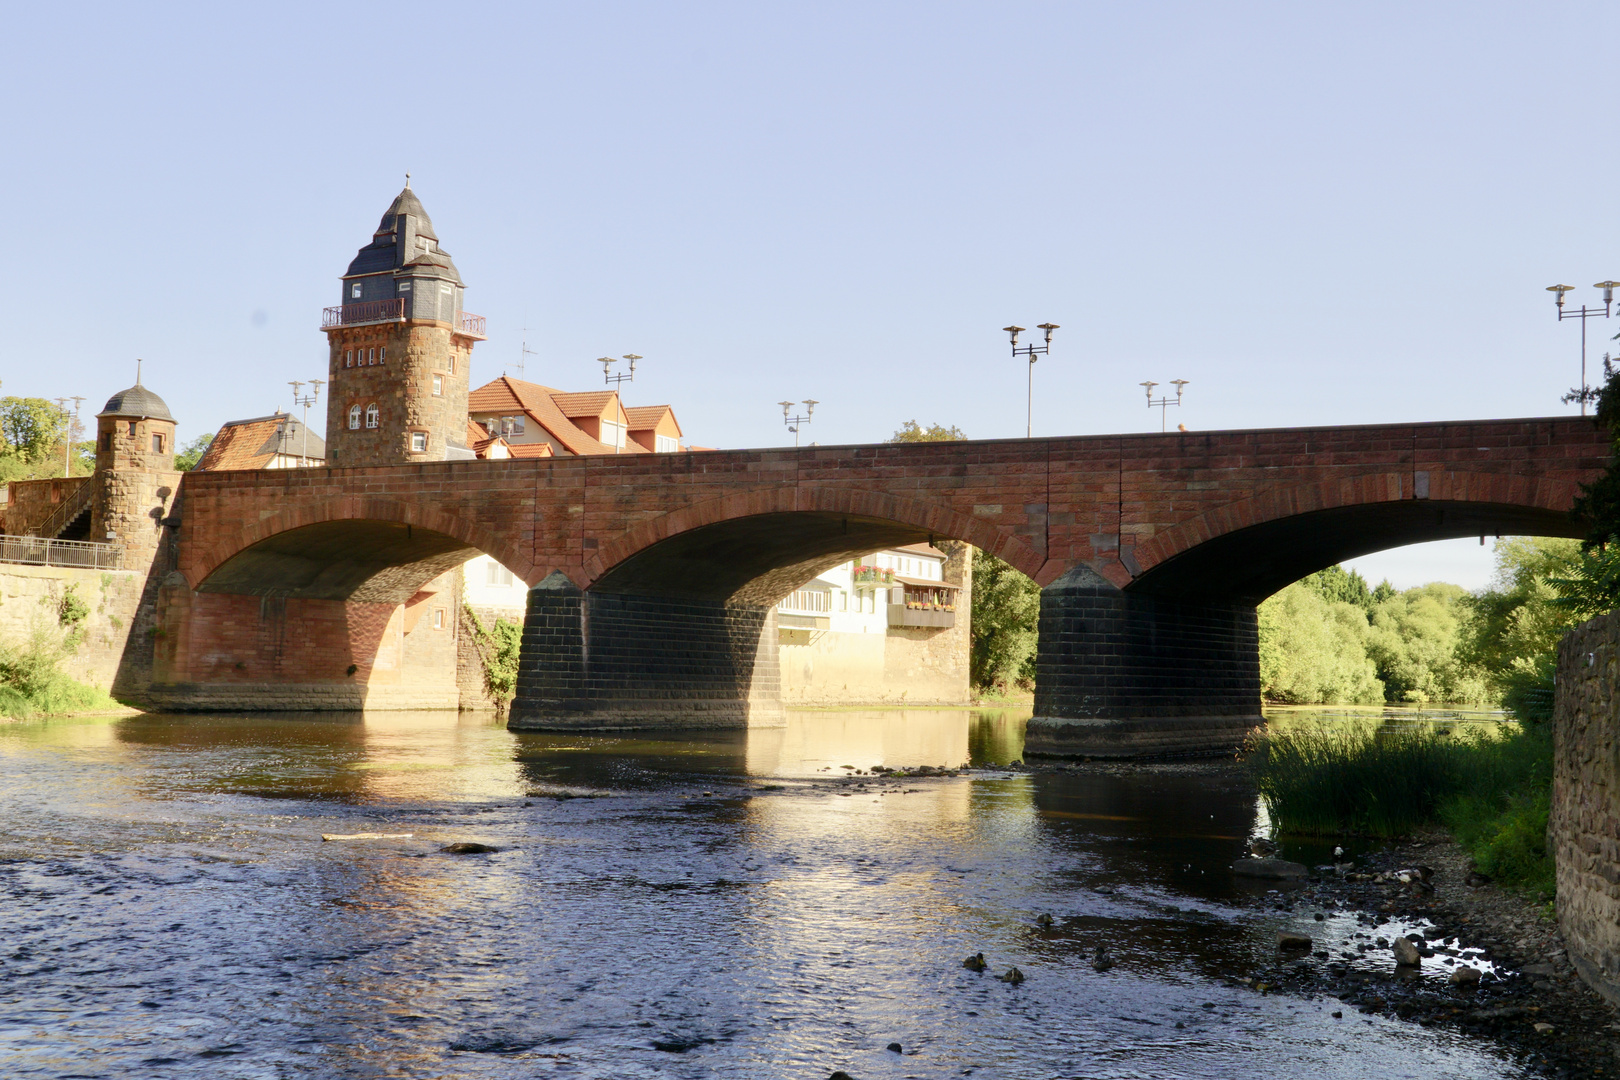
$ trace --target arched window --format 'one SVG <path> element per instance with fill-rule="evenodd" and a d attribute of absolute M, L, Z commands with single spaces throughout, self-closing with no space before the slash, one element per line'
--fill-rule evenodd
<path fill-rule="evenodd" d="M 374 365 L 376 362 L 376 349 L 372 348 L 370 351 L 370 355 L 369 364 Z"/>
<path fill-rule="evenodd" d="M 349 408 L 348 415 L 348 428 L 352 430 L 358 430 L 361 422 L 362 407 L 358 404 L 354 404 Z"/>
<path fill-rule="evenodd" d="M 346 351 L 345 363 L 345 367 L 349 368 L 353 366 L 353 350 L 351 349 Z"/>
<path fill-rule="evenodd" d="M 372 403 L 367 406 L 365 411 L 366 425 L 367 429 L 375 429 L 379 427 L 379 422 L 380 416 L 378 407 L 376 403 Z"/>

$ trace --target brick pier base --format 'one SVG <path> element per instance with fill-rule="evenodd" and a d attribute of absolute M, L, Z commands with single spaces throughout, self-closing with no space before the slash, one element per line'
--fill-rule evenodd
<path fill-rule="evenodd" d="M 1034 715 L 1026 732 L 1027 755 L 1120 758 L 1231 753 L 1249 729 L 1261 722 L 1257 621 L 1255 607 L 1238 602 L 1176 600 L 1121 591 L 1089 568 L 1077 567 L 1042 590 Z"/>
<path fill-rule="evenodd" d="M 512 730 L 602 730 L 660 728 L 739 728 L 783 725 L 774 608 L 707 600 L 583 592 L 557 572 L 529 592 L 516 694 L 507 723 Z"/>

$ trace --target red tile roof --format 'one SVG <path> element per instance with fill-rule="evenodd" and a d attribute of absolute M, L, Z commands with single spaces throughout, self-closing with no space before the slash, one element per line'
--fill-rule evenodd
<path fill-rule="evenodd" d="M 555 389 L 503 376 L 469 393 L 469 412 L 498 414 L 520 410 L 534 423 L 572 455 L 649 452 L 632 441 L 619 450 L 590 436 L 576 425 L 568 416 L 599 416 L 606 407 L 605 403 L 616 396 L 611 390 L 568 395 Z M 543 456 L 533 453 L 517 455 L 518 447 L 534 444 L 510 443 L 515 456 Z M 559 400 L 567 400 L 572 414 L 565 414 Z M 591 411 L 589 398 L 601 402 Z"/>
<path fill-rule="evenodd" d="M 677 435 L 681 434 L 679 423 L 675 418 L 671 407 L 667 405 L 625 407 L 628 427 L 632 431 L 654 430 L 665 415 L 669 415 L 676 428 Z"/>
<path fill-rule="evenodd" d="M 229 422 L 220 428 L 196 468 L 205 471 L 260 469 L 269 466 L 279 454 L 298 458 L 307 444 L 309 460 L 323 460 L 325 452 L 324 441 L 312 432 L 305 443 L 303 425 L 294 417 L 280 413 L 265 417 Z M 286 427 L 285 437 L 279 439 L 277 433 L 284 423 Z"/>
<path fill-rule="evenodd" d="M 611 415 L 616 411 L 612 408 L 617 396 L 614 391 L 560 392 L 552 392 L 553 400 L 564 415 L 570 418 L 609 416 L 613 422 L 617 422 L 616 416 Z"/>
<path fill-rule="evenodd" d="M 555 455 L 549 443 L 519 443 L 517 444 L 508 444 L 508 451 L 513 458 L 547 458 Z"/>

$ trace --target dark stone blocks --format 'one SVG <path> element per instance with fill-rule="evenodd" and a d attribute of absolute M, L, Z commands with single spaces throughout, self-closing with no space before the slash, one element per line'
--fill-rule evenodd
<path fill-rule="evenodd" d="M 530 591 L 515 701 L 511 705 L 509 725 L 513 730 L 589 730 L 653 728 L 727 728 L 776 725 L 783 723 L 775 645 L 774 608 L 710 600 L 592 593 L 556 587 L 549 581 Z"/>

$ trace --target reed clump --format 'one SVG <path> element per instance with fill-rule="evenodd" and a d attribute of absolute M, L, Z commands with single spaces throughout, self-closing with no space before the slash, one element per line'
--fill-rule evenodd
<path fill-rule="evenodd" d="M 1495 730 L 1463 730 L 1441 725 L 1395 725 L 1343 722 L 1264 733 L 1251 739 L 1244 757 L 1279 833 L 1286 835 L 1400 838 L 1425 825 L 1444 824 L 1473 856 L 1482 873 L 1517 888 L 1551 898 L 1554 868 L 1544 840 L 1551 793 L 1552 753 L 1550 733 L 1542 726 L 1501 725 Z"/>
<path fill-rule="evenodd" d="M 104 692 L 74 680 L 62 670 L 62 664 L 71 651 L 71 642 L 56 628 L 41 624 L 35 626 L 19 641 L 0 640 L 0 718 L 25 719 L 46 715 L 114 709 L 119 704 Z"/>

